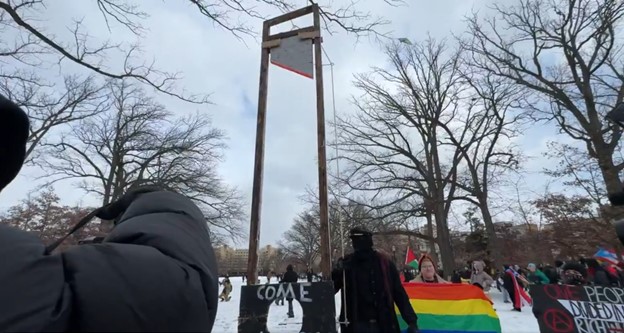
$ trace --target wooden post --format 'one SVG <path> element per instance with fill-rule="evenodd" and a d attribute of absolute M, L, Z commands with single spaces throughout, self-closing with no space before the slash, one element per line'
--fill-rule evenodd
<path fill-rule="evenodd" d="M 261 220 L 261 212 L 263 181 L 264 154 L 266 123 L 266 116 L 268 89 L 268 82 L 269 60 L 270 48 L 262 44 L 260 73 L 257 122 L 255 152 L 254 175 L 252 193 L 252 198 L 249 242 L 247 272 L 247 285 L 253 285 L 257 283 L 257 271 L 259 244 Z M 267 41 L 270 33 L 270 25 L 265 21 L 263 28 L 262 39 L 263 43 Z"/>
<path fill-rule="evenodd" d="M 320 267 L 324 279 L 329 279 L 331 275 L 331 264 L 330 241 L 328 207 L 328 195 L 326 151 L 325 128 L 324 99 L 322 58 L 322 39 L 320 34 L 314 40 L 314 50 L 316 81 L 317 127 L 318 165 L 319 193 L 320 221 L 320 240 L 321 260 Z M 318 4 L 313 5 L 313 16 L 314 28 L 320 32 L 320 14 Z"/>

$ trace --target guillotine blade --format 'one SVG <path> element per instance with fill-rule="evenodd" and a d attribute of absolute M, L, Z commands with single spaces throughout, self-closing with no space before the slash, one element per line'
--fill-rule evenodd
<path fill-rule="evenodd" d="M 270 52 L 271 58 L 271 63 L 277 66 L 309 78 L 313 79 L 313 56 L 312 39 L 303 39 L 298 36 L 292 36 L 281 40 L 279 46 L 272 48 Z"/>

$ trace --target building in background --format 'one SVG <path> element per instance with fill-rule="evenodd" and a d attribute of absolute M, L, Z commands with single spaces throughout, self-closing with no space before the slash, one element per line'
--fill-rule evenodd
<path fill-rule="evenodd" d="M 248 258 L 248 249 L 237 249 L 226 245 L 226 246 L 217 247 L 214 249 L 220 275 L 228 274 L 232 276 L 236 276 L 245 274 L 247 270 Z M 260 274 L 265 274 L 269 271 L 275 271 L 281 269 L 281 258 L 279 249 L 270 245 L 268 245 L 259 249 L 258 270 Z"/>

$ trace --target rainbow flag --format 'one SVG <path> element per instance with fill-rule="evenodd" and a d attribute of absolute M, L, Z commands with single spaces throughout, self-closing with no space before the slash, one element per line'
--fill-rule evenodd
<path fill-rule="evenodd" d="M 418 325 L 421 333 L 501 333 L 501 328 L 499 319 L 492 306 L 491 302 L 480 288 L 472 285 L 460 284 L 437 284 L 403 283 L 404 287 L 410 300 L 412 306 L 418 317 Z M 399 310 L 395 307 L 396 312 L 402 332 L 406 331 L 407 325 L 400 315 Z"/>

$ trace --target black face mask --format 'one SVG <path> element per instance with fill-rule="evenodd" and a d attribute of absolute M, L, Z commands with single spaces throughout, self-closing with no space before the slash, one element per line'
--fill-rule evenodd
<path fill-rule="evenodd" d="M 372 236 L 368 236 L 364 235 L 366 236 L 357 236 L 351 237 L 352 243 L 353 249 L 354 247 L 355 252 L 371 250 L 373 246 Z"/>

